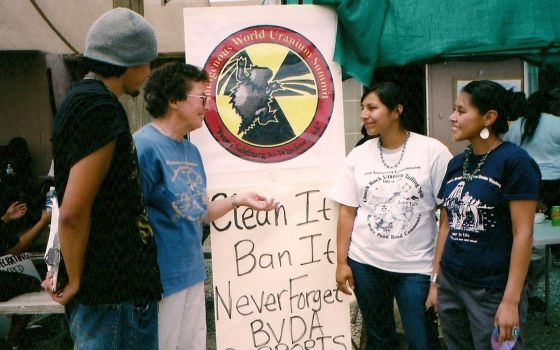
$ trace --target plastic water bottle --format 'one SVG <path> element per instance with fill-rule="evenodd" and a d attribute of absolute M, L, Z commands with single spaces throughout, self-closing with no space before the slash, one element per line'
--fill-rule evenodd
<path fill-rule="evenodd" d="M 9 162 L 7 165 L 6 171 L 6 175 L 10 176 L 14 175 L 14 171 L 11 164 Z"/>
<path fill-rule="evenodd" d="M 53 198 L 56 198 L 56 193 L 55 188 L 54 186 L 50 186 L 49 190 L 46 195 L 46 200 L 45 209 L 50 212 L 51 210 L 52 212 Z"/>
<path fill-rule="evenodd" d="M 517 339 L 517 334 L 514 334 L 514 338 L 513 340 L 501 342 L 499 341 L 500 331 L 498 327 L 495 327 L 492 333 L 491 338 L 491 345 L 493 350 L 509 350 L 513 349 L 516 343 Z"/>

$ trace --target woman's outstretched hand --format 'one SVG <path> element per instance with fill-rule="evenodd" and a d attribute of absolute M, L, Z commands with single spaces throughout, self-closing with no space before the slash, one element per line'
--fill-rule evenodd
<path fill-rule="evenodd" d="M 4 216 L 2 216 L 2 220 L 6 222 L 7 222 L 19 219 L 27 213 L 27 207 L 25 203 L 22 203 L 18 201 L 16 201 L 9 206 Z"/>
<path fill-rule="evenodd" d="M 244 192 L 239 194 L 235 196 L 235 201 L 238 206 L 245 206 L 251 208 L 255 210 L 269 211 L 270 210 L 275 209 L 279 206 L 279 202 L 272 198 L 269 199 L 261 195 L 254 192 Z"/>

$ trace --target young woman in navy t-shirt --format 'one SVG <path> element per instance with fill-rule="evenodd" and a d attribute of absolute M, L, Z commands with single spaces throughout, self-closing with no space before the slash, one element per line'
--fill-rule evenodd
<path fill-rule="evenodd" d="M 470 144 L 464 152 L 454 157 L 450 162 L 439 195 L 443 202 L 439 235 L 433 267 L 433 278 L 426 306 L 437 305 L 442 326 L 445 345 L 449 349 L 491 349 L 491 333 L 495 327 L 499 328 L 499 341 L 509 341 L 517 338 L 516 350 L 524 348 L 520 333 L 526 314 L 526 299 L 524 285 L 531 254 L 533 225 L 539 190 L 540 171 L 536 163 L 524 150 L 509 142 L 504 142 L 499 136 L 508 130 L 507 117 L 514 117 L 517 112 L 514 107 L 525 95 L 507 91 L 498 83 L 484 80 L 472 82 L 465 86 L 457 97 L 454 111 L 450 117 L 454 141 L 468 140 Z"/>

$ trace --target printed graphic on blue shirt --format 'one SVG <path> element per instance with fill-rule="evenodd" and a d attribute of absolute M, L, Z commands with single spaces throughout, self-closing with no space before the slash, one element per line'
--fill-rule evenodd
<path fill-rule="evenodd" d="M 442 273 L 462 283 L 480 287 L 501 289 L 505 288 L 508 278 L 513 240 L 513 228 L 510 205 L 512 201 L 523 200 L 536 200 L 538 196 L 540 175 L 536 163 L 520 148 L 508 142 L 503 142 L 489 154 L 479 174 L 467 180 L 464 175 L 465 153 L 457 155 L 450 161 L 446 175 L 438 195 L 442 200 L 446 210 L 449 227 L 448 239 L 446 240 L 441 260 Z M 471 159 L 466 170 L 470 175 L 478 165 L 483 156 L 477 156 Z"/>
<path fill-rule="evenodd" d="M 202 221 L 207 213 L 207 201 L 204 180 L 201 174 L 200 164 L 195 162 L 171 161 L 166 161 L 166 165 L 170 167 L 171 181 L 179 187 L 186 187 L 186 191 L 182 191 L 176 192 L 175 199 L 172 200 L 171 205 L 175 214 L 174 221 L 178 220 L 182 218 L 192 221 Z"/>
<path fill-rule="evenodd" d="M 496 220 L 495 216 L 494 205 L 486 203 L 478 196 L 465 189 L 466 182 L 462 178 L 451 191 L 449 195 L 445 198 L 444 205 L 448 212 L 450 229 L 450 239 L 464 241 L 474 243 L 478 243 L 478 238 L 471 234 L 485 231 L 496 226 Z M 484 176 L 477 176 L 476 178 L 488 183 L 488 186 L 500 187 L 500 184 Z M 448 184 L 458 180 L 456 178 L 449 181 Z"/>
<path fill-rule="evenodd" d="M 362 200 L 369 209 L 369 213 L 367 217 L 368 226 L 371 233 L 380 238 L 389 239 L 400 239 L 409 235 L 419 223 L 422 216 L 415 208 L 419 205 L 419 199 L 423 198 L 424 194 L 421 186 L 414 175 L 409 171 L 419 167 L 409 167 L 394 171 L 379 172 L 375 171 L 365 175 L 371 179 L 365 189 Z"/>

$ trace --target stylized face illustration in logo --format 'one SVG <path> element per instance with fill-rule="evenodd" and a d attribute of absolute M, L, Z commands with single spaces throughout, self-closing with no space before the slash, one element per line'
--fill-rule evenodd
<path fill-rule="evenodd" d="M 237 63 L 237 74 L 236 78 L 237 84 L 228 93 L 232 98 L 231 103 L 236 112 L 241 116 L 241 123 L 237 134 L 244 140 L 250 143 L 262 145 L 274 145 L 283 143 L 289 141 L 296 136 L 289 122 L 273 96 L 279 91 L 283 89 L 278 81 L 271 81 L 272 75 L 272 70 L 264 67 L 252 66 L 247 63 L 249 57 L 239 57 L 233 63 Z"/>
<path fill-rule="evenodd" d="M 285 28 L 273 26 L 259 26 L 246 29 L 233 34 L 218 45 L 206 63 L 205 69 L 210 75 L 210 93 L 214 98 L 205 122 L 213 136 L 226 150 L 243 159 L 259 162 L 279 162 L 298 156 L 313 146 L 326 129 L 332 113 L 334 100 L 334 92 L 332 79 L 328 66 L 317 48 L 302 36 Z"/>

